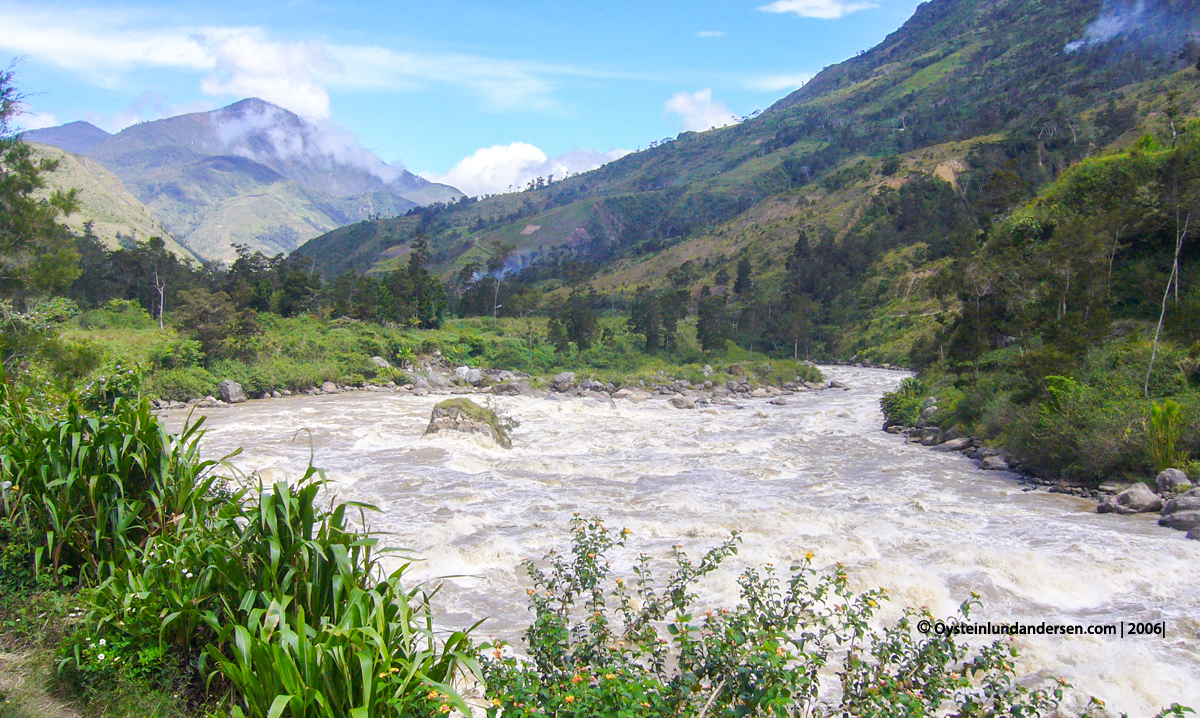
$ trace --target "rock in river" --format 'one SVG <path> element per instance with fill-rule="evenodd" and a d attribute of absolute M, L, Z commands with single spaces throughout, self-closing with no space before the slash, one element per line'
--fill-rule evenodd
<path fill-rule="evenodd" d="M 242 403 L 248 400 L 240 384 L 231 380 L 227 379 L 222 381 L 218 385 L 218 389 L 222 400 L 230 404 Z"/>
<path fill-rule="evenodd" d="M 1182 471 L 1176 468 L 1168 468 L 1159 473 L 1156 478 L 1156 484 L 1158 493 L 1175 493 L 1190 488 L 1191 483 L 1188 476 Z"/>
<path fill-rule="evenodd" d="M 1162 499 L 1143 483 L 1139 482 L 1117 495 L 1112 504 L 1112 510 L 1121 514 L 1129 514 L 1159 511 L 1163 505 Z"/>
<path fill-rule="evenodd" d="M 1181 530 L 1190 530 L 1200 526 L 1200 488 L 1192 489 L 1181 495 L 1167 500 L 1162 509 L 1162 515 L 1159 521 L 1160 525 Z"/>
<path fill-rule="evenodd" d="M 457 398 L 440 402 L 433 408 L 430 421 L 424 433 L 428 435 L 442 431 L 455 431 L 479 434 L 492 438 L 496 443 L 505 448 L 512 448 L 507 429 L 493 411 L 464 398 Z"/>

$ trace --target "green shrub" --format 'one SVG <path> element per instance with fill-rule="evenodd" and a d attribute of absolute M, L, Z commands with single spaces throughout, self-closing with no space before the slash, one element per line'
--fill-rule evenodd
<path fill-rule="evenodd" d="M 117 359 L 105 363 L 90 376 L 88 383 L 79 391 L 79 401 L 85 407 L 91 410 L 104 410 L 112 406 L 118 399 L 133 400 L 139 396 L 142 387 L 143 375 L 141 368 L 127 360 Z"/>
<path fill-rule="evenodd" d="M 160 340 L 150 347 L 148 359 L 153 366 L 169 369 L 185 368 L 199 366 L 205 359 L 198 341 L 177 336 L 168 336 Z"/>
<path fill-rule="evenodd" d="M 184 401 L 216 394 L 219 380 L 206 369 L 194 366 L 185 368 L 167 369 L 159 369 L 149 374 L 143 388 L 147 395 L 171 400 Z"/>
<path fill-rule="evenodd" d="M 149 329 L 157 326 L 156 320 L 136 301 L 132 300 L 112 299 L 102 307 L 84 312 L 79 318 L 79 323 L 82 328 L 95 329 Z"/>
<path fill-rule="evenodd" d="M 1177 468 L 1183 466 L 1188 460 L 1187 452 L 1177 450 L 1182 428 L 1182 407 L 1177 401 L 1167 400 L 1161 403 L 1153 402 L 1149 409 L 1147 419 L 1147 446 L 1151 461 L 1157 473 L 1169 468 Z"/>
<path fill-rule="evenodd" d="M 547 554 L 544 569 L 528 561 L 530 607 L 535 617 L 524 635 L 530 661 L 507 657 L 502 644 L 485 645 L 494 657 L 482 661 L 491 717 L 664 716 L 841 715 L 868 716 L 997 715 L 1046 716 L 1055 710 L 1064 684 L 1052 681 L 1030 686 L 1015 682 L 1012 644 L 1006 640 L 974 649 L 951 636 L 921 635 L 917 625 L 934 618 L 927 610 L 906 612 L 900 623 L 878 632 L 868 625 L 885 591 L 852 592 L 842 566 L 821 573 L 811 566 L 811 552 L 782 578 L 771 568 L 745 570 L 738 579 L 742 601 L 734 607 L 706 610 L 702 618 L 696 605 L 695 585 L 738 550 L 736 533 L 695 562 L 676 546 L 674 571 L 660 584 L 646 555 L 639 557 L 631 579 L 611 579 L 606 553 L 624 544 L 628 531 L 610 533 L 599 520 L 575 518 L 569 552 Z M 832 704 L 821 689 L 822 669 L 839 660 L 841 693 Z M 974 597 L 962 605 L 957 620 L 965 620 L 978 602 Z"/>
<path fill-rule="evenodd" d="M 928 394 L 926 388 L 920 380 L 914 377 L 908 377 L 902 381 L 896 391 L 884 393 L 880 401 L 881 406 L 885 419 L 885 426 L 916 426 L 920 419 L 923 403 Z"/>

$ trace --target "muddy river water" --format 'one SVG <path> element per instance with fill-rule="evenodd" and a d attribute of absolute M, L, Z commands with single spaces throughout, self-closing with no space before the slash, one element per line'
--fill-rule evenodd
<path fill-rule="evenodd" d="M 880 431 L 879 395 L 900 383 L 902 373 L 826 366 L 826 374 L 852 388 L 790 396 L 785 407 L 750 398 L 737 407 L 676 410 L 660 399 L 642 402 L 496 397 L 496 405 L 520 421 L 509 451 L 467 435 L 421 436 L 436 398 L 369 392 L 251 402 L 229 409 L 210 409 L 203 452 L 212 459 L 244 446 L 234 465 L 272 480 L 302 475 L 311 451 L 341 498 L 370 502 L 381 509 L 369 519 L 391 545 L 405 547 L 420 557 L 411 580 L 451 576 L 439 597 L 443 622 L 458 627 L 488 616 L 483 632 L 516 642 L 528 619 L 522 561 L 566 545 L 567 523 L 575 511 L 632 530 L 631 551 L 615 555 L 618 568 L 639 550 L 665 556 L 672 544 L 681 544 L 697 554 L 736 529 L 743 532 L 744 545 L 723 571 L 702 584 L 701 599 L 716 606 L 736 603 L 738 568 L 772 562 L 779 567 L 811 550 L 818 565 L 845 564 L 857 588 L 887 587 L 893 595 L 882 616 L 893 619 L 904 605 L 924 606 L 948 616 L 972 590 L 982 595 L 980 620 L 1090 625 L 1142 622 L 1165 622 L 1166 637 L 1020 637 L 1022 673 L 1052 672 L 1129 715 L 1150 715 L 1175 700 L 1200 709 L 1200 543 L 1156 525 L 1154 516 L 1098 515 L 1093 500 L 1026 490 L 1009 475 L 980 471 L 962 455 L 936 453 Z M 183 416 L 173 411 L 167 423 L 177 428 Z"/>

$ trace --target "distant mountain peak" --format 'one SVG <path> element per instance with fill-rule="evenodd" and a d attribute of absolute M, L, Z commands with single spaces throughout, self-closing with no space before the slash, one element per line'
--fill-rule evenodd
<path fill-rule="evenodd" d="M 58 126 L 28 131 L 22 135 L 25 140 L 58 147 L 71 153 L 82 154 L 108 139 L 111 135 L 107 132 L 85 121 L 75 121 Z"/>

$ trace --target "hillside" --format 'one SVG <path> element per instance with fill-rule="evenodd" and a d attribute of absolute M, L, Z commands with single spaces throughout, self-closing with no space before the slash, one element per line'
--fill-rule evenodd
<path fill-rule="evenodd" d="M 176 241 L 153 213 L 134 197 L 117 177 L 92 158 L 64 151 L 57 147 L 30 142 L 36 157 L 58 160 L 58 169 L 46 176 L 48 192 L 57 189 L 79 189 L 80 210 L 61 220 L 75 233 L 84 234 L 86 223 L 91 222 L 93 234 L 112 250 L 120 247 L 123 241 L 143 241 L 153 236 L 162 237 L 168 249 L 181 259 L 195 261 L 196 257 Z"/>
<path fill-rule="evenodd" d="M 628 295 L 638 283 L 662 284 L 669 268 L 688 257 L 708 264 L 693 286 L 709 282 L 734 254 L 746 248 L 765 255 L 764 272 L 778 275 L 800 228 L 843 236 L 881 185 L 894 189 L 923 173 L 937 173 L 973 204 L 995 214 L 1020 204 L 1069 165 L 1116 142 L 1162 104 L 1155 86 L 1190 69 L 1200 48 L 1193 34 L 1200 29 L 1200 4 L 1194 0 L 1125 4 L 1083 0 L 1048 3 L 1031 0 L 935 0 L 921 5 L 911 19 L 872 50 L 826 70 L 758 116 L 734 126 L 701 133 L 687 133 L 589 172 L 539 189 L 402 217 L 354 224 L 309 241 L 302 249 L 325 275 L 387 267 L 406 254 L 408 241 L 416 232 L 428 235 L 440 273 L 447 278 L 468 262 L 486 256 L 481 247 L 494 239 L 516 242 L 518 267 L 570 259 L 601 268 L 592 285 Z M 896 166 L 883 175 L 878 162 L 894 155 Z"/>
<path fill-rule="evenodd" d="M 462 195 L 454 188 L 429 182 L 399 168 L 389 166 L 334 129 L 316 126 L 281 108 L 257 99 L 247 99 L 221 109 L 137 124 L 87 147 L 86 154 L 108 168 L 186 246 L 203 259 L 230 261 L 236 256 L 231 244 L 240 243 L 270 255 L 289 252 L 305 240 L 337 227 L 370 217 L 398 214 L 431 201 L 447 201 Z M 82 133 L 71 125 L 29 133 L 29 137 L 78 145 Z"/>

